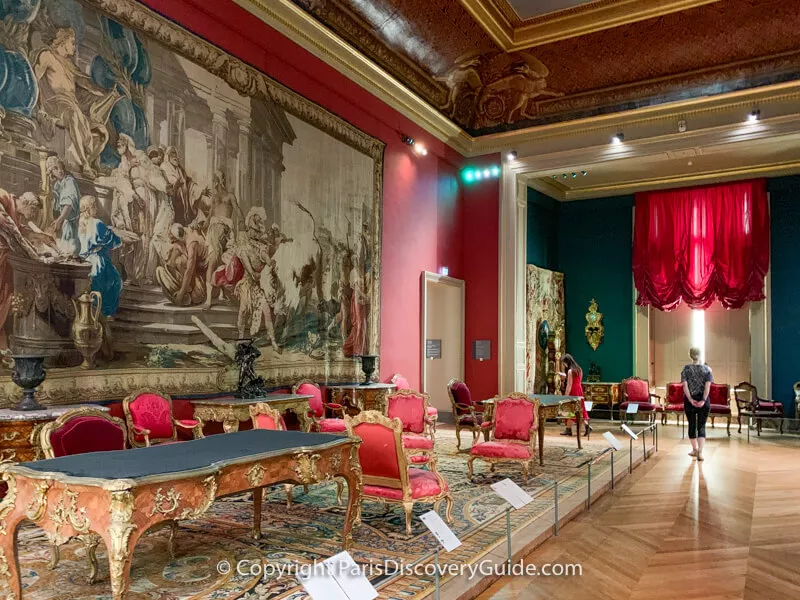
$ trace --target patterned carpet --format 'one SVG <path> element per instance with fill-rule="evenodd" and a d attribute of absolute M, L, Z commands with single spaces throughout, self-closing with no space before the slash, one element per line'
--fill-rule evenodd
<path fill-rule="evenodd" d="M 292 576 L 274 574 L 277 565 L 297 565 L 325 559 L 341 551 L 340 533 L 344 520 L 344 507 L 336 506 L 334 484 L 320 484 L 303 493 L 302 487 L 295 487 L 295 505 L 287 510 L 282 487 L 272 488 L 263 512 L 263 539 L 256 541 L 251 539 L 252 505 L 249 493 L 216 501 L 202 520 L 180 523 L 174 561 L 168 557 L 166 529 L 144 535 L 137 545 L 133 563 L 130 599 L 165 600 L 192 599 L 297 600 L 308 598 Z M 510 466 L 490 475 L 487 465 L 475 461 L 475 483 L 470 483 L 466 476 L 467 450 L 456 451 L 454 430 L 439 429 L 436 442 L 439 469 L 450 484 L 454 505 L 452 528 L 461 535 L 503 511 L 506 504 L 491 491 L 489 484 L 509 476 L 533 495 L 557 478 L 565 495 L 585 483 L 585 468 L 579 468 L 607 447 L 600 435 L 586 443 L 580 452 L 574 439 L 548 435 L 545 442 L 545 467 L 537 467 L 524 485 L 520 469 Z M 98 548 L 99 582 L 90 586 L 85 579 L 89 568 L 84 547 L 75 541 L 61 548 L 61 561 L 55 570 L 48 569 L 49 552 L 42 531 L 30 525 L 20 528 L 19 545 L 25 600 L 71 599 L 76 600 L 98 600 L 111 598 L 105 548 Z M 355 532 L 354 558 L 360 563 L 378 563 L 387 558 L 408 563 L 435 549 L 435 541 L 419 519 L 414 519 L 412 536 L 405 536 L 403 509 L 366 501 L 363 508 L 363 523 Z M 242 572 L 218 573 L 219 562 L 243 565 Z M 432 505 L 416 504 L 415 516 L 428 511 Z M 260 569 L 261 561 L 270 565 L 264 573 Z M 383 576 L 375 574 L 374 583 L 381 583 Z"/>

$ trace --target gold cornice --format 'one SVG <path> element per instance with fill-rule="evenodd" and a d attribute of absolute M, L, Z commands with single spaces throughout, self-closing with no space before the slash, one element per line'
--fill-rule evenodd
<path fill-rule="evenodd" d="M 619 0 L 615 2 L 596 2 L 523 21 L 517 18 L 513 23 L 508 16 L 514 12 L 505 0 L 460 0 L 462 5 L 504 51 L 512 52 L 643 20 L 685 10 L 718 1 L 714 0 Z"/>
<path fill-rule="evenodd" d="M 234 0 L 237 4 L 331 66 L 405 116 L 435 137 L 460 153 L 467 155 L 473 138 L 408 88 L 289 0 Z"/>

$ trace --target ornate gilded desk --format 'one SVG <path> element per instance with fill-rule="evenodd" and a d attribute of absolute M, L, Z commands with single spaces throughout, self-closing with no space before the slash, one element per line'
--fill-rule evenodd
<path fill-rule="evenodd" d="M 347 549 L 352 543 L 352 529 L 361 499 L 361 469 L 358 457 L 359 439 L 329 434 L 282 431 L 250 430 L 173 444 L 102 453 L 102 460 L 92 453 L 24 463 L 0 465 L 0 475 L 8 487 L 8 493 L 0 505 L 0 591 L 3 598 L 23 599 L 16 540 L 18 523 L 27 518 L 45 530 L 50 542 L 60 545 L 72 538 L 96 534 L 107 546 L 113 600 L 123 600 L 128 593 L 134 546 L 146 530 L 164 521 L 199 519 L 216 498 L 252 489 L 254 493 L 254 536 L 260 537 L 262 486 L 285 482 L 310 484 L 339 477 L 347 481 L 350 491 L 341 542 Z"/>
<path fill-rule="evenodd" d="M 308 401 L 311 395 L 295 394 L 267 394 L 260 397 L 245 399 L 232 396 L 224 396 L 209 398 L 190 399 L 194 409 L 194 416 L 204 422 L 222 422 L 225 433 L 238 432 L 240 421 L 250 421 L 249 407 L 261 402 L 265 402 L 282 414 L 288 411 L 293 411 L 298 420 L 301 430 L 305 431 L 309 429 L 307 420 L 309 408 Z"/>
<path fill-rule="evenodd" d="M 530 395 L 530 397 L 539 401 L 538 420 L 539 457 L 540 465 L 543 465 L 543 451 L 545 424 L 546 419 L 559 417 L 571 412 L 575 413 L 577 446 L 582 449 L 581 436 L 583 419 L 581 397 L 573 396 L 551 395 L 539 394 L 541 395 Z"/>
<path fill-rule="evenodd" d="M 337 403 L 345 406 L 348 414 L 353 415 L 357 414 L 363 410 L 381 410 L 387 395 L 396 390 L 397 385 L 390 383 L 376 383 L 366 384 L 352 384 L 328 386 L 332 403 Z"/>
<path fill-rule="evenodd" d="M 40 410 L 28 411 L 21 411 L 9 409 L 0 409 L 0 462 L 16 462 L 36 460 L 41 457 L 41 450 L 36 435 L 42 425 L 55 419 L 70 410 L 86 406 L 105 411 L 109 408 L 99 405 L 75 405 L 50 406 Z"/>

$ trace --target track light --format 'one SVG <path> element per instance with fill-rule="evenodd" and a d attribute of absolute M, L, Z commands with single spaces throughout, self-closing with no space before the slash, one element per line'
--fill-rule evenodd
<path fill-rule="evenodd" d="M 612 136 L 611 141 L 611 142 L 615 144 L 619 144 L 623 142 L 624 140 L 624 134 L 622 133 L 617 133 L 616 135 Z"/>
<path fill-rule="evenodd" d="M 582 169 L 581 174 L 582 176 L 586 176 L 587 175 L 587 171 L 583 170 Z"/>
<path fill-rule="evenodd" d="M 405 144 L 411 146 L 413 146 L 415 142 L 414 138 L 411 137 L 407 135 L 402 135 L 401 137 L 401 141 Z"/>
<path fill-rule="evenodd" d="M 507 160 L 511 161 L 512 160 L 516 160 L 517 156 L 517 151 L 513 150 L 512 150 L 508 152 L 506 156 Z"/>
<path fill-rule="evenodd" d="M 760 120 L 760 111 L 761 110 L 757 109 L 749 113 L 747 118 L 748 122 L 755 122 Z"/>
<path fill-rule="evenodd" d="M 573 173 L 572 171 L 571 176 L 573 179 L 577 177 L 577 175 L 574 171 Z"/>

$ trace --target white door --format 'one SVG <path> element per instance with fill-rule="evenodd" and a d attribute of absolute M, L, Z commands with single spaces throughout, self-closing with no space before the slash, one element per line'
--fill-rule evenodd
<path fill-rule="evenodd" d="M 422 391 L 429 394 L 431 404 L 441 412 L 452 412 L 446 385 L 451 378 L 463 379 L 465 343 L 464 324 L 464 281 L 428 272 L 422 272 Z"/>

